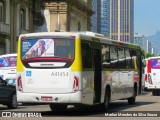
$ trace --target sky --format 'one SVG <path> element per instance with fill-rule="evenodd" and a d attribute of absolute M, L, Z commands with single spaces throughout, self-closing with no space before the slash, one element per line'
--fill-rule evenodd
<path fill-rule="evenodd" d="M 160 0 L 134 0 L 134 33 L 140 33 L 145 35 L 146 37 L 154 34 L 159 30 L 160 32 Z"/>

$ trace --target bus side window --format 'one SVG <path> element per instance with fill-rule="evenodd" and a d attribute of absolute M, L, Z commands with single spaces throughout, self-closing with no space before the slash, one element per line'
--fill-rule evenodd
<path fill-rule="evenodd" d="M 83 69 L 92 69 L 92 59 L 91 52 L 91 48 L 90 48 L 88 43 L 82 43 L 82 65 Z"/>
<path fill-rule="evenodd" d="M 110 53 L 111 67 L 113 69 L 117 69 L 118 67 L 118 58 L 117 51 L 117 47 L 113 46 L 110 46 Z"/>
<path fill-rule="evenodd" d="M 110 57 L 109 46 L 107 45 L 102 45 L 102 52 L 101 50 L 102 54 L 102 65 L 103 69 L 111 68 L 110 67 Z"/>
<path fill-rule="evenodd" d="M 126 62 L 126 69 L 131 69 L 132 67 L 132 61 L 129 49 L 126 48 L 125 50 Z"/>
<path fill-rule="evenodd" d="M 126 63 L 125 59 L 124 48 L 118 48 L 118 65 L 120 69 L 125 69 L 125 65 Z"/>

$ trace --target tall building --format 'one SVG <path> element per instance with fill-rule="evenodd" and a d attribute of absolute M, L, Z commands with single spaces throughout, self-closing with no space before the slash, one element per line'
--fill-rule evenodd
<path fill-rule="evenodd" d="M 110 37 L 110 0 L 101 0 L 101 23 L 100 21 L 101 25 L 101 34 L 105 34 L 103 35 Z"/>
<path fill-rule="evenodd" d="M 32 1 L 30 0 L 0 0 L 0 55 L 8 53 L 13 53 L 17 52 L 17 41 L 20 34 L 27 33 L 32 31 Z"/>
<path fill-rule="evenodd" d="M 147 41 L 147 53 L 152 54 L 152 47 L 153 47 L 151 42 L 148 40 Z"/>
<path fill-rule="evenodd" d="M 134 36 L 134 44 L 138 45 L 146 52 L 144 53 L 155 54 L 154 51 L 155 49 L 152 48 L 154 47 L 152 43 L 148 40 L 147 39 L 143 34 L 135 33 Z"/>
<path fill-rule="evenodd" d="M 111 8 L 110 15 L 111 13 L 110 18 L 110 35 L 112 39 L 120 41 L 128 42 L 133 43 L 134 27 L 133 23 L 134 11 L 134 0 L 111 0 L 110 2 Z"/>
<path fill-rule="evenodd" d="M 134 29 L 133 21 L 134 17 L 134 0 L 93 0 L 92 4 L 93 4 L 92 8 L 95 12 L 95 13 L 92 17 L 92 30 L 93 32 L 97 32 L 106 35 L 104 36 L 108 36 L 111 38 L 115 40 L 127 42 L 133 43 Z M 98 10 L 102 11 L 99 13 L 98 13 L 99 11 Z"/>
<path fill-rule="evenodd" d="M 91 18 L 92 22 L 92 26 L 91 31 L 94 32 L 100 33 L 105 35 L 106 36 L 110 36 L 110 0 L 93 0 L 92 3 L 92 9 L 95 13 L 93 14 Z"/>
<path fill-rule="evenodd" d="M 91 30 L 92 32 L 101 33 L 101 0 L 92 0 L 92 9 L 94 12 L 94 13 L 91 17 L 91 25 L 92 23 L 91 27 L 92 25 Z"/>
<path fill-rule="evenodd" d="M 147 54 L 148 52 L 148 48 L 147 50 L 148 47 L 147 40 L 145 36 L 141 34 L 137 33 L 135 33 L 134 36 L 134 44 L 139 45 Z"/>

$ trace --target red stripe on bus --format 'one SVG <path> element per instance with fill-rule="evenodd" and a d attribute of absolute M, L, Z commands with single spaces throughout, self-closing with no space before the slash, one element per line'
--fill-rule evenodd
<path fill-rule="evenodd" d="M 119 47 L 120 46 L 123 46 L 124 44 L 120 42 L 118 42 Z"/>
<path fill-rule="evenodd" d="M 56 61 L 69 62 L 73 62 L 73 60 L 69 60 L 62 58 L 33 58 L 26 60 L 22 60 L 22 62 L 32 62 L 45 61 Z"/>
<path fill-rule="evenodd" d="M 151 73 L 151 60 L 148 60 L 147 68 L 147 72 L 150 73 Z"/>

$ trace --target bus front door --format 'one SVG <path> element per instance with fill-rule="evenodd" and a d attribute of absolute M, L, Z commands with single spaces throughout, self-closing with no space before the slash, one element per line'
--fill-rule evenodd
<path fill-rule="evenodd" d="M 92 54 L 93 60 L 92 58 L 93 62 L 94 74 L 94 103 L 100 103 L 101 99 L 101 70 L 102 72 L 101 63 L 101 50 L 99 49 L 94 49 L 92 50 Z"/>

